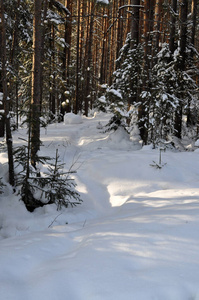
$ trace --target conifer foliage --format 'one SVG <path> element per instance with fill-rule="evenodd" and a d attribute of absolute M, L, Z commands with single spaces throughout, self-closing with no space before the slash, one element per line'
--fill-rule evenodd
<path fill-rule="evenodd" d="M 20 196 L 26 207 L 31 213 L 35 208 L 43 206 L 47 204 L 56 204 L 58 211 L 63 207 L 74 206 L 81 203 L 82 201 L 79 194 L 76 190 L 76 185 L 75 181 L 71 176 L 77 171 L 73 170 L 73 164 L 69 170 L 70 171 L 64 171 L 64 164 L 59 161 L 59 157 L 58 150 L 56 150 L 56 155 L 54 160 L 48 157 L 38 156 L 37 163 L 37 170 L 31 165 L 30 160 L 30 153 L 28 146 L 24 145 L 15 149 L 15 159 L 17 171 L 17 192 Z M 42 169 L 47 169 L 43 172 Z"/>

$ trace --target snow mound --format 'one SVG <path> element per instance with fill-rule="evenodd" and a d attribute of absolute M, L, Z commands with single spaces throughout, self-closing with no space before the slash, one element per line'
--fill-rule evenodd
<path fill-rule="evenodd" d="M 120 150 L 124 149 L 127 150 L 131 148 L 133 144 L 132 143 L 130 140 L 129 134 L 126 132 L 124 128 L 120 127 L 117 130 L 110 134 L 107 140 L 107 143 L 111 150 L 112 149 Z"/>
<path fill-rule="evenodd" d="M 64 117 L 64 124 L 80 124 L 84 121 L 82 121 L 82 117 L 79 115 L 77 115 L 73 113 L 66 113 Z"/>

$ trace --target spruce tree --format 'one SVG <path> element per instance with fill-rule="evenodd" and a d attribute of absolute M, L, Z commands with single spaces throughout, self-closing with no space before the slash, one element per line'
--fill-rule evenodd
<path fill-rule="evenodd" d="M 107 89 L 106 93 L 106 97 L 109 104 L 111 112 L 114 114 L 113 119 L 109 123 L 119 124 L 124 127 L 128 125 L 133 116 L 137 116 L 137 109 L 139 102 L 138 92 L 140 88 L 142 81 L 142 66 L 143 52 L 143 48 L 141 44 L 134 48 L 131 48 L 131 35 L 128 33 L 126 41 L 124 45 L 120 51 L 120 55 L 117 61 L 117 68 L 113 75 L 113 82 L 111 86 Z"/>

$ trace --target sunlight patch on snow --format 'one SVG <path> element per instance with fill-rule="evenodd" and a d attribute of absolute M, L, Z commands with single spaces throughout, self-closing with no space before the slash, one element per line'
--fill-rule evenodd
<path fill-rule="evenodd" d="M 120 206 L 124 204 L 129 198 L 129 196 L 110 196 L 110 202 L 112 206 L 113 207 Z"/>
<path fill-rule="evenodd" d="M 6 155 L 5 156 L 5 152 L 4 154 L 0 154 L 0 160 L 1 164 L 3 164 L 7 163 L 8 159 Z"/>
<path fill-rule="evenodd" d="M 51 233 L 46 235 L 46 236 L 51 237 L 55 237 L 59 238 L 64 237 L 65 239 L 66 235 L 67 234 L 58 232 L 56 233 Z"/>
<path fill-rule="evenodd" d="M 141 249 L 137 250 L 131 245 L 128 243 L 114 242 L 113 244 L 116 251 L 118 251 L 130 254 L 136 256 L 144 258 L 150 258 L 154 257 L 154 253 L 153 252 L 146 249 L 146 248 L 142 250 Z"/>
<path fill-rule="evenodd" d="M 112 207 L 119 206 L 123 205 L 129 198 L 130 197 L 129 195 L 125 195 L 125 187 L 129 185 L 129 182 L 125 182 L 127 181 L 123 182 L 114 182 L 110 183 L 107 187 L 108 192 L 110 196 L 109 201 L 111 203 Z"/>
<path fill-rule="evenodd" d="M 122 181 L 123 180 L 118 181 L 113 179 L 111 183 L 107 185 L 107 189 L 110 196 L 109 201 L 111 203 L 112 207 L 116 206 L 120 206 L 124 204 L 126 202 L 133 196 L 133 198 L 136 194 L 136 198 L 137 197 L 142 195 L 140 191 L 145 190 L 149 185 L 149 184 L 142 181 L 138 182 L 126 180 Z"/>
<path fill-rule="evenodd" d="M 93 137 L 88 138 L 84 137 L 82 138 L 81 138 L 78 144 L 80 146 L 89 145 L 91 143 L 98 142 L 102 142 L 108 139 L 106 138 L 108 137 L 100 138 L 96 138 L 96 139 Z"/>

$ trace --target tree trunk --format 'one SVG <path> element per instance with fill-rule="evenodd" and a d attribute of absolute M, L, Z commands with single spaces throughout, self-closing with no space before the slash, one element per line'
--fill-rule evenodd
<path fill-rule="evenodd" d="M 131 43 L 130 45 L 131 49 L 135 49 L 137 48 L 140 41 L 140 32 L 139 28 L 140 24 L 140 0 L 133 0 L 133 2 L 132 4 L 134 5 L 133 10 L 131 26 Z M 131 84 L 131 94 L 134 95 L 130 98 L 129 96 L 129 101 L 128 106 L 130 110 L 131 103 L 132 104 L 138 101 L 138 92 L 139 94 L 138 85 L 138 78 L 137 76 L 136 82 L 136 87 L 137 85 L 136 91 L 134 86 L 135 84 Z M 138 73 L 138 70 L 135 71 Z"/>
<path fill-rule="evenodd" d="M 163 22 L 162 18 L 163 14 L 163 0 L 157 0 L 155 11 L 155 26 L 154 24 L 156 35 L 155 40 L 156 38 L 155 45 L 155 52 L 157 53 L 159 51 L 161 39 L 161 22 Z"/>
<path fill-rule="evenodd" d="M 43 18 L 41 26 L 41 68 L 40 77 L 41 75 L 40 84 L 40 112 L 42 112 L 42 106 L 43 84 L 43 72 L 44 54 L 45 36 L 45 27 L 46 29 L 45 23 L 47 15 L 48 5 L 48 0 L 43 0 Z"/>
<path fill-rule="evenodd" d="M 2 70 L 0 70 L 0 94 L 1 92 L 0 97 L 0 137 L 4 137 L 5 133 L 5 116 L 4 112 L 3 95 L 3 88 L 2 75 L 3 77 L 2 72 Z M 0 32 L 0 45 L 2 45 L 2 21 L 0 24 L 1 25 Z M 1 48 L 1 51 L 0 60 L 2 64 L 2 50 Z M 2 12 L 1 13 L 2 15 Z"/>
<path fill-rule="evenodd" d="M 145 41 L 144 54 L 144 60 L 143 67 L 144 71 L 143 80 L 143 92 L 149 94 L 151 91 L 150 83 L 151 79 L 150 76 L 152 65 L 152 39 L 153 25 L 154 9 L 155 1 L 153 0 L 147 0 L 148 1 L 145 1 L 144 13 L 145 11 L 144 24 L 144 37 Z M 141 99 L 141 103 L 138 109 L 138 124 L 140 132 L 140 135 L 142 139 L 144 144 L 147 144 L 148 136 L 148 120 L 149 116 L 148 115 L 147 110 L 150 104 L 150 97 L 149 95 L 147 101 L 145 98 Z"/>
<path fill-rule="evenodd" d="M 185 69 L 186 54 L 187 38 L 187 24 L 188 6 L 188 0 L 182 0 L 181 5 L 181 9 L 180 18 L 181 22 L 180 39 L 180 47 L 181 65 L 181 70 L 184 71 Z"/>
<path fill-rule="evenodd" d="M 9 103 L 8 98 L 7 84 L 7 80 L 6 73 L 7 73 L 6 66 L 6 33 L 5 26 L 4 11 L 4 7 L 3 0 L 1 0 L 0 5 L 1 3 L 0 14 L 1 22 L 0 20 L 1 32 L 1 54 L 2 72 L 2 76 L 3 96 L 3 100 L 5 116 L 6 137 L 8 156 L 9 176 L 9 182 L 13 187 L 15 183 L 14 178 L 14 171 L 13 152 L 12 135 L 11 131 L 10 120 Z"/>
<path fill-rule="evenodd" d="M 196 29 L 196 25 L 197 9 L 197 0 L 192 0 L 191 15 L 192 13 L 192 25 L 191 40 L 191 44 L 194 48 L 195 44 L 195 39 Z M 193 56 L 193 50 L 192 52 L 192 58 Z"/>
<path fill-rule="evenodd" d="M 80 109 L 80 88 L 79 84 L 80 78 L 79 79 L 80 59 L 80 54 L 79 52 L 80 48 L 79 44 L 80 46 L 80 0 L 77 0 L 77 10 L 78 14 L 77 23 L 77 32 L 76 49 L 76 96 L 75 111 L 76 115 L 79 111 Z"/>
<path fill-rule="evenodd" d="M 179 68 L 182 75 L 182 83 L 183 83 L 183 73 L 185 70 L 186 55 L 187 37 L 187 25 L 188 5 L 188 0 L 182 0 L 181 3 L 180 19 L 181 23 L 180 38 L 180 57 Z M 179 97 L 181 101 L 178 106 L 175 113 L 175 122 L 174 126 L 175 130 L 175 135 L 179 138 L 181 138 L 182 132 L 182 125 L 183 101 L 183 91 L 184 87 L 183 84 L 181 86 L 181 90 L 179 96 Z"/>
<path fill-rule="evenodd" d="M 91 99 L 91 76 L 92 58 L 92 53 L 93 35 L 94 16 L 95 8 L 95 6 L 92 2 L 91 7 L 91 13 L 89 31 L 87 43 L 87 55 L 86 74 L 86 83 L 84 101 L 84 105 L 85 115 L 88 116 L 89 102 L 90 97 Z"/>
<path fill-rule="evenodd" d="M 170 24 L 171 22 L 170 31 L 170 35 L 169 46 L 171 54 L 171 56 L 174 52 L 176 47 L 175 41 L 176 39 L 175 35 L 176 33 L 176 21 L 177 5 L 177 0 L 172 0 L 171 9 L 171 17 Z"/>
<path fill-rule="evenodd" d="M 36 168 L 37 157 L 37 153 L 40 148 L 40 112 L 41 90 L 41 49 L 42 33 L 41 18 L 42 0 L 34 0 L 34 8 L 33 31 L 33 52 L 32 75 L 32 82 L 31 105 L 31 162 L 32 166 Z"/>
<path fill-rule="evenodd" d="M 136 48 L 139 43 L 140 39 L 139 30 L 140 23 L 140 19 L 139 15 L 140 13 L 140 9 L 139 4 L 140 6 L 140 0 L 133 0 L 132 4 L 134 5 L 133 10 L 131 26 L 131 48 L 134 49 Z"/>
<path fill-rule="evenodd" d="M 100 84 L 102 84 L 106 82 L 107 74 L 107 58 L 108 54 L 107 43 L 107 38 L 108 34 L 107 29 L 107 17 L 104 17 L 103 20 L 103 34 L 102 51 L 101 59 L 100 74 Z"/>
<path fill-rule="evenodd" d="M 192 24 L 191 29 L 191 37 L 190 44 L 191 42 L 190 58 L 190 62 L 193 66 L 194 64 L 194 58 L 195 52 L 194 47 L 195 49 L 195 44 L 196 26 L 197 8 L 197 0 L 192 0 L 191 13 Z M 191 100 L 189 100 L 187 106 L 187 126 L 191 126 L 193 123 L 192 124 L 191 107 Z M 197 78 L 198 76 L 196 72 L 195 73 L 193 76 L 193 77 L 197 82 Z"/>

